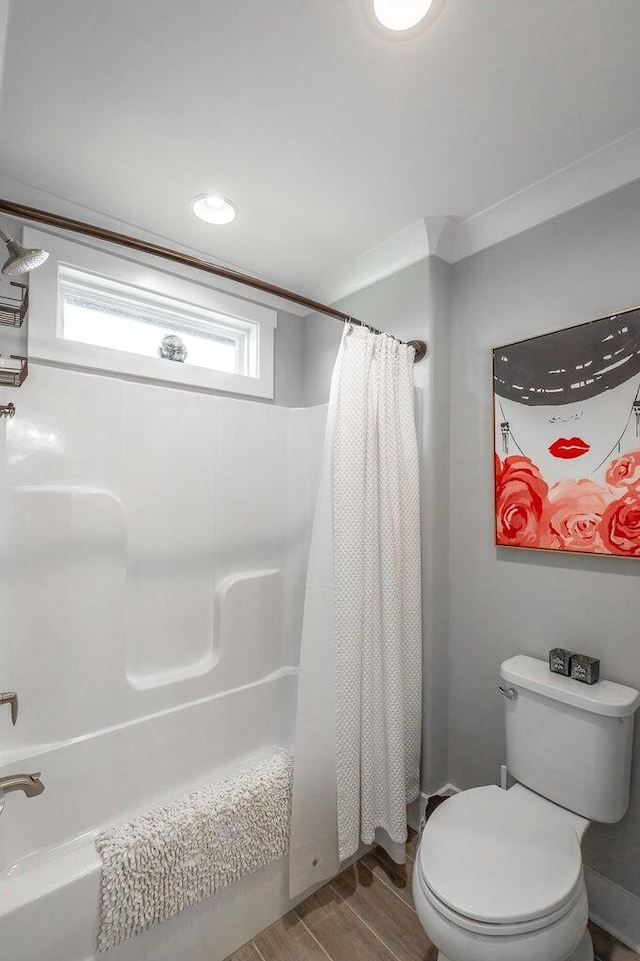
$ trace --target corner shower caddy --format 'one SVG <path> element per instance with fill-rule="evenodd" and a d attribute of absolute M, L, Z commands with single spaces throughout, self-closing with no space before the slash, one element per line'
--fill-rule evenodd
<path fill-rule="evenodd" d="M 28 285 L 12 281 L 11 286 L 17 288 L 19 295 L 14 297 L 4 295 L 0 296 L 0 325 L 17 329 L 21 328 L 27 316 L 28 310 Z M 20 354 L 11 354 L 4 359 L 0 354 L 0 386 L 19 387 L 27 377 L 28 371 L 28 363 L 27 356 Z M 4 366 L 3 360 L 16 361 L 15 366 Z"/>

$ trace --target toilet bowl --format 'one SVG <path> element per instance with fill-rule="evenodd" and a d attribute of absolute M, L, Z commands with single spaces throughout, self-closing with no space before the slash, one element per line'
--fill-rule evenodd
<path fill-rule="evenodd" d="M 415 860 L 413 893 L 415 906 L 423 927 L 440 952 L 438 961 L 593 961 L 593 950 L 587 929 L 588 907 L 579 845 L 590 822 L 517 784 L 507 791 L 492 785 L 462 792 L 441 805 L 427 822 Z"/>

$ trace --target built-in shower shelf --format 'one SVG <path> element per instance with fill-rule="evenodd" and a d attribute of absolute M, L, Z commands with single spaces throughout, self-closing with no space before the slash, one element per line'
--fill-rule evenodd
<path fill-rule="evenodd" d="M 207 674 L 215 667 L 218 657 L 214 653 L 210 652 L 198 661 L 162 671 L 144 673 L 133 670 L 127 670 L 126 675 L 129 685 L 133 688 L 139 690 L 145 690 L 178 683 Z"/>
<path fill-rule="evenodd" d="M 0 325 L 20 328 L 26 317 L 28 309 L 28 286 L 15 282 L 11 282 L 11 286 L 17 288 L 20 296 L 16 297 L 0 296 Z"/>

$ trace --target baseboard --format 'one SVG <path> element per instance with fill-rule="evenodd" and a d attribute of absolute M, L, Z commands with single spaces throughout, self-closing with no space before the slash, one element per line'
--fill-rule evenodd
<path fill-rule="evenodd" d="M 437 795 L 440 796 L 450 796 L 454 794 L 459 793 L 459 789 L 454 785 L 447 783 L 435 791 L 430 794 L 422 792 L 417 799 L 408 806 L 407 811 L 407 820 L 410 827 L 414 830 L 419 833 L 421 830 L 424 812 L 430 797 Z"/>
<path fill-rule="evenodd" d="M 603 929 L 636 952 L 640 953 L 640 898 L 586 866 L 584 871 L 589 900 L 589 914 L 592 920 Z"/>
<path fill-rule="evenodd" d="M 452 783 L 448 783 L 440 788 L 435 794 L 442 796 L 446 796 L 448 797 L 460 793 L 460 789 Z"/>

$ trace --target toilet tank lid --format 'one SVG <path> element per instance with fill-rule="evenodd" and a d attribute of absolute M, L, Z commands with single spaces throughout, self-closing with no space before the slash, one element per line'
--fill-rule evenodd
<path fill-rule="evenodd" d="M 590 685 L 551 672 L 546 661 L 518 654 L 502 663 L 500 672 L 503 679 L 517 686 L 596 714 L 615 717 L 621 717 L 633 714 L 640 705 L 640 692 L 633 688 L 605 680 Z"/>

